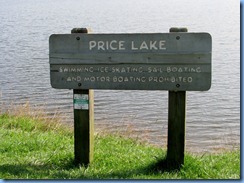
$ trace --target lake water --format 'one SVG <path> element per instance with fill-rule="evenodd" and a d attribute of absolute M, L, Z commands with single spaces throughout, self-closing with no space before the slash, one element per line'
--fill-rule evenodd
<path fill-rule="evenodd" d="M 94 33 L 151 33 L 168 32 L 170 27 L 187 27 L 189 32 L 209 32 L 212 36 L 212 86 L 210 90 L 205 92 L 187 92 L 186 135 L 186 151 L 196 152 L 215 151 L 224 148 L 232 149 L 240 146 L 240 2 L 231 0 L 224 1 L 220 0 L 153 0 L 149 1 L 145 0 L 91 0 L 87 1 L 65 0 L 61 1 L 57 0 L 0 0 L 0 9 L 0 105 L 4 106 L 10 104 L 23 104 L 29 101 L 31 106 L 36 107 L 44 106 L 48 114 L 60 113 L 64 123 L 73 124 L 73 109 L 72 90 L 59 90 L 51 88 L 50 83 L 48 39 L 51 34 L 64 34 L 69 33 L 73 27 L 90 27 Z M 166 147 L 167 135 L 168 97 L 168 91 L 127 91 L 95 90 L 95 131 L 101 131 L 126 133 L 139 139 L 146 140 L 150 143 Z"/>

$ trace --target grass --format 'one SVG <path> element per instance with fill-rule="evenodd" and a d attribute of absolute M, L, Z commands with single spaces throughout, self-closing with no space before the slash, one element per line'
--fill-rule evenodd
<path fill-rule="evenodd" d="M 118 135 L 101 134 L 95 135 L 95 140 L 94 161 L 88 166 L 75 166 L 73 161 L 74 157 L 73 152 L 73 130 L 54 121 L 49 121 L 43 118 L 39 118 L 22 115 L 11 115 L 6 113 L 0 115 L 0 178 L 3 179 L 240 179 L 240 150 L 226 151 L 216 154 L 211 154 L 195 155 L 186 153 L 185 158 L 185 163 L 180 170 L 167 171 L 163 169 L 155 169 L 155 165 L 165 156 L 166 151 L 160 148 L 141 143 L 129 138 L 122 137 Z"/>

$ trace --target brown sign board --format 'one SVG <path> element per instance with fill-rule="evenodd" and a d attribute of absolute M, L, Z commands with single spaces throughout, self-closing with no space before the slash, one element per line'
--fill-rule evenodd
<path fill-rule="evenodd" d="M 60 89 L 107 89 L 130 90 L 161 90 L 184 91 L 205 91 L 210 89 L 211 85 L 211 63 L 212 41 L 210 34 L 206 33 L 178 33 L 128 34 L 82 34 L 78 33 L 70 34 L 54 34 L 49 37 L 49 55 L 51 83 L 52 87 Z"/>

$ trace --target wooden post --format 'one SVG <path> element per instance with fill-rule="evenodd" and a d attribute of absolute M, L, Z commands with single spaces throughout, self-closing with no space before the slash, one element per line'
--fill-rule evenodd
<path fill-rule="evenodd" d="M 81 89 L 74 89 L 73 91 L 74 105 L 74 155 L 75 163 L 77 164 L 88 165 L 93 160 L 94 138 L 94 99 L 93 90 Z M 76 28 L 72 29 L 71 33 L 88 33 L 88 30 L 85 28 Z M 81 86 L 82 88 L 82 84 L 81 82 Z"/>
<path fill-rule="evenodd" d="M 184 164 L 184 160 L 185 138 L 185 127 L 186 105 L 186 91 L 169 91 L 168 108 L 168 135 L 167 154 L 166 159 L 167 167 L 174 169 L 178 169 Z M 187 32 L 187 28 L 172 28 L 171 27 L 170 32 Z M 179 83 L 178 86 L 180 86 Z"/>

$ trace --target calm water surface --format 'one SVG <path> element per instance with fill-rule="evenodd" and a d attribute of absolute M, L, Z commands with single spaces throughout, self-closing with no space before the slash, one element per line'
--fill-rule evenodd
<path fill-rule="evenodd" d="M 69 33 L 73 27 L 91 27 L 94 33 L 147 33 L 168 32 L 170 27 L 187 27 L 190 32 L 209 32 L 212 36 L 213 45 L 212 60 L 212 88 L 206 92 L 187 92 L 186 144 L 186 150 L 196 152 L 215 151 L 221 148 L 234 148 L 239 147 L 240 141 L 240 20 L 240 5 L 239 1 L 228 0 L 224 1 L 216 0 L 153 0 L 149 1 L 143 0 L 96 0 L 84 1 L 66 0 L 62 1 L 56 0 L 0 0 L 0 25 L 1 29 L 0 40 L 0 105 L 4 106 L 10 104 L 25 104 L 28 100 L 33 107 L 45 106 L 47 113 L 52 114 L 60 111 L 64 122 L 73 124 L 72 90 L 58 90 L 51 88 L 49 75 L 48 40 L 51 34 Z M 167 133 L 168 91 L 121 91 L 95 90 L 95 131 L 119 132 L 128 133 L 138 138 L 147 140 L 151 143 L 162 146 L 166 146 Z"/>

